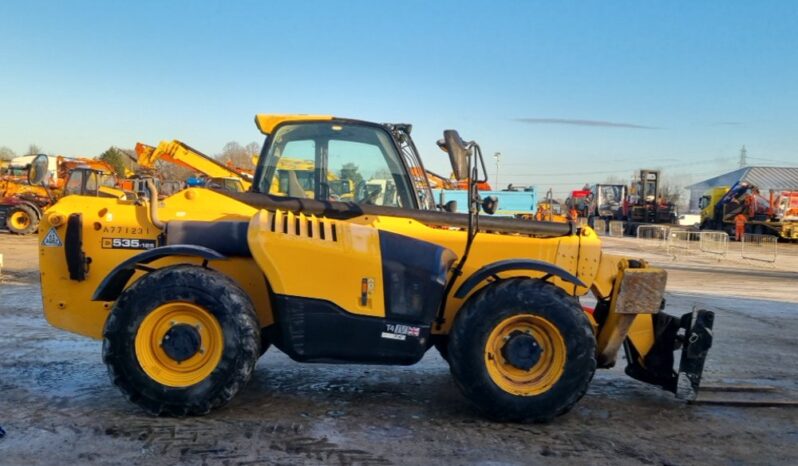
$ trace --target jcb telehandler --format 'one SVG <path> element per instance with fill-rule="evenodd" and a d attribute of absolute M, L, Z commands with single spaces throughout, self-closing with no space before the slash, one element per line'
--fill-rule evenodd
<path fill-rule="evenodd" d="M 159 201 L 153 184 L 150 202 L 67 195 L 47 211 L 40 230 L 41 276 L 45 316 L 53 326 L 103 340 L 103 356 L 112 380 L 130 400 L 152 414 L 199 415 L 225 404 L 249 381 L 257 358 L 272 344 L 297 361 L 412 365 L 434 345 L 442 353 L 462 394 L 491 419 L 546 421 L 568 411 L 585 393 L 596 368 L 612 367 L 621 346 L 625 347 L 628 374 L 688 398 L 695 396 L 711 340 L 712 312 L 696 311 L 675 319 L 662 312 L 666 273 L 641 261 L 603 254 L 598 236 L 589 227 L 479 215 L 477 186 L 485 172 L 480 147 L 448 129 L 439 145 L 448 153 L 457 179 L 469 181 L 469 214 L 450 213 L 436 207 L 425 177 L 411 177 L 412 172 L 425 172 L 410 136 L 410 125 L 373 123 L 318 115 L 258 115 L 255 122 L 266 138 L 250 192 L 236 193 L 191 188 Z M 275 191 L 273 180 L 282 157 L 305 160 L 316 168 L 310 187 Z M 340 202 L 329 185 L 330 174 L 355 186 L 352 202 Z M 395 194 L 379 196 L 370 180 L 391 180 Z M 578 299 L 590 293 L 597 299 L 594 309 L 583 307 Z M 45 170 L 33 169 L 30 181 L 41 184 Z M 674 371 L 674 351 L 681 347 L 681 356 Z"/>

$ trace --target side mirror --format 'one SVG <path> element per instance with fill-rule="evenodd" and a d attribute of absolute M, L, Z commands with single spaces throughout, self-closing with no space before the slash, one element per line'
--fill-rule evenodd
<path fill-rule="evenodd" d="M 39 154 L 33 160 L 28 171 L 28 184 L 39 186 L 45 184 L 49 175 L 49 159 L 47 155 Z"/>
<path fill-rule="evenodd" d="M 468 168 L 468 162 L 469 150 L 466 144 L 460 137 L 456 130 L 444 130 L 444 140 L 438 141 L 438 145 L 441 149 L 446 151 L 449 155 L 455 179 L 459 181 L 465 180 L 469 177 Z"/>

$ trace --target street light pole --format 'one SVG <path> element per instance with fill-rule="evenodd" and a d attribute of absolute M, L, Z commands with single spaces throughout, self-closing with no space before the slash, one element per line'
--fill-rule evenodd
<path fill-rule="evenodd" d="M 499 163 L 501 154 L 500 152 L 496 152 L 493 157 L 495 158 L 496 162 L 496 166 L 495 185 L 496 183 L 495 189 L 499 191 Z"/>

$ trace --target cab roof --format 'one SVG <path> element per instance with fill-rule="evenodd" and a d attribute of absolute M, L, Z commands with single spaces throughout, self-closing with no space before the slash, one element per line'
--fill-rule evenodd
<path fill-rule="evenodd" d="M 305 114 L 257 114 L 255 117 L 255 123 L 259 130 L 265 135 L 270 135 L 276 126 L 284 122 L 305 121 L 327 121 L 338 120 L 350 122 L 354 122 L 369 123 L 364 121 L 353 119 L 336 117 L 331 115 Z M 412 125 L 405 123 L 384 123 L 381 125 L 391 130 L 398 130 L 403 131 L 409 135 L 412 130 Z"/>
<path fill-rule="evenodd" d="M 329 121 L 334 119 L 334 117 L 330 115 L 291 114 L 257 114 L 255 117 L 255 123 L 259 130 L 265 135 L 271 134 L 275 127 L 279 124 L 289 121 Z"/>

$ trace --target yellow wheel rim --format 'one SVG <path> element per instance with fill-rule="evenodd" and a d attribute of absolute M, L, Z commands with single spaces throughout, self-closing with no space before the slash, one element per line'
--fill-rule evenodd
<path fill-rule="evenodd" d="M 141 367 L 148 376 L 160 384 L 172 387 L 186 387 L 200 382 L 210 375 L 217 366 L 222 356 L 224 341 L 222 329 L 216 318 L 209 312 L 203 308 L 194 304 L 185 302 L 170 302 L 157 307 L 144 318 L 135 337 L 135 346 L 136 356 Z M 167 332 L 173 327 L 180 324 L 190 325 L 196 329 L 200 340 L 199 350 L 188 359 L 178 362 L 167 354 L 162 345 Z"/>
<path fill-rule="evenodd" d="M 504 391 L 518 396 L 534 396 L 547 392 L 560 378 L 564 371 L 567 352 L 565 342 L 557 327 L 545 318 L 529 314 L 520 314 L 508 318 L 499 323 L 488 336 L 484 353 L 486 367 L 491 380 Z M 513 334 L 517 336 L 517 332 L 528 334 L 534 338 L 541 351 L 538 359 L 528 371 L 510 364 L 504 357 L 502 350 Z"/>
<path fill-rule="evenodd" d="M 13 227 L 17 229 L 23 229 L 29 226 L 31 222 L 31 220 L 25 212 L 21 211 L 17 211 L 12 213 L 10 217 L 10 222 Z"/>

